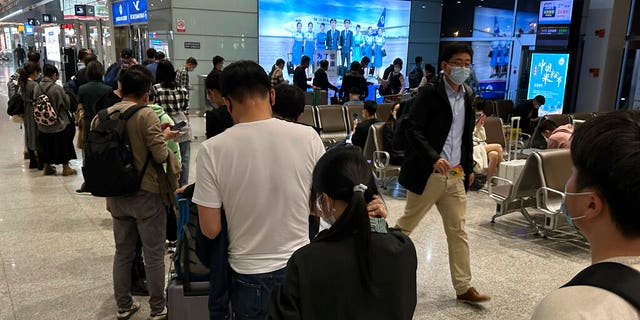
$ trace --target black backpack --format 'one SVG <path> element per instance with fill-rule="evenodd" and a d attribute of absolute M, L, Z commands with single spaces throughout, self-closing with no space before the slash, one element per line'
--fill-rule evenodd
<path fill-rule="evenodd" d="M 118 75 L 121 68 L 123 64 L 122 62 L 117 62 L 113 64 L 106 70 L 104 78 L 104 83 L 110 86 L 115 90 L 118 88 Z"/>
<path fill-rule="evenodd" d="M 613 262 L 602 262 L 591 265 L 579 273 L 569 282 L 561 287 L 580 286 L 590 286 L 603 289 L 617 295 L 632 305 L 640 311 L 640 291 L 637 289 L 640 288 L 640 272 L 632 268 L 622 264 Z"/>
<path fill-rule="evenodd" d="M 398 152 L 406 152 L 407 146 L 408 146 L 407 135 L 408 118 L 415 99 L 416 98 L 412 98 L 401 102 L 396 119 L 393 135 L 392 145 L 393 151 Z"/>
<path fill-rule="evenodd" d="M 199 238 L 201 240 L 197 206 L 191 202 L 192 194 L 185 193 L 176 195 L 176 204 L 179 214 L 177 228 L 177 240 L 176 251 L 172 258 L 177 276 L 185 285 L 193 281 L 208 281 L 210 276 L 210 270 L 206 261 L 202 261 L 197 254 L 197 243 Z"/>
<path fill-rule="evenodd" d="M 132 106 L 124 112 L 116 111 L 109 113 L 107 109 L 102 110 L 97 114 L 99 121 L 96 127 L 90 130 L 86 137 L 84 149 L 84 163 L 82 169 L 85 181 L 85 187 L 92 195 L 102 197 L 111 197 L 127 195 L 137 192 L 140 188 L 141 182 L 151 157 L 150 153 L 139 176 L 134 163 L 132 149 L 127 132 L 126 123 L 128 119 L 145 106 Z M 115 112 L 120 114 L 114 120 L 112 116 Z"/>

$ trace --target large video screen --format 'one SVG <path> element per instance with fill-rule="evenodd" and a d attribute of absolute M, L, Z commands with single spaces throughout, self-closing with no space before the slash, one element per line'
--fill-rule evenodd
<path fill-rule="evenodd" d="M 533 53 L 532 55 L 529 81 L 527 98 L 532 99 L 539 94 L 545 96 L 545 104 L 539 108 L 538 115 L 541 116 L 548 114 L 562 114 L 563 108 L 569 60 L 569 53 Z"/>
<path fill-rule="evenodd" d="M 312 58 L 312 65 L 323 59 L 330 60 L 330 73 L 340 66 L 348 67 L 350 61 L 360 61 L 362 56 L 372 56 L 372 66 L 386 67 L 397 57 L 404 59 L 406 68 L 411 1 L 358 0 L 346 1 L 321 1 L 303 0 L 293 1 L 271 0 L 259 0 L 259 62 L 268 72 L 279 57 L 297 66 L 303 54 Z M 343 22 L 350 19 L 348 27 L 351 35 L 351 44 L 349 52 L 344 53 L 344 49 L 338 50 L 341 46 L 340 36 L 347 26 Z M 333 33 L 338 34 L 337 38 L 330 37 Z"/>
<path fill-rule="evenodd" d="M 513 42 L 509 38 L 513 32 L 513 10 L 508 10 L 483 7 L 476 7 L 474 13 L 473 38 L 487 38 L 472 42 L 474 53 L 474 65 L 475 79 L 473 84 L 475 87 L 477 80 L 477 87 L 473 90 L 479 90 L 482 97 L 486 99 L 504 99 L 506 95 L 506 82 L 510 61 Z M 516 33 L 535 34 L 537 25 L 537 13 L 523 12 L 518 12 L 516 19 Z"/>

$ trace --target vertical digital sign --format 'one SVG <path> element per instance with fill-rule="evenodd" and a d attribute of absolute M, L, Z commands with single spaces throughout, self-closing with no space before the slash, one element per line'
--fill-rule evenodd
<path fill-rule="evenodd" d="M 536 95 L 541 95 L 545 97 L 545 105 L 540 107 L 538 114 L 540 116 L 547 114 L 561 114 L 563 110 L 569 60 L 569 53 L 532 53 L 527 99 L 533 99 Z"/>
<path fill-rule="evenodd" d="M 558 48 L 565 49 L 569 44 L 569 39 L 571 22 L 571 18 L 573 10 L 573 0 L 556 0 L 552 1 L 541 1 L 539 10 L 537 36 L 536 39 L 536 47 Z"/>

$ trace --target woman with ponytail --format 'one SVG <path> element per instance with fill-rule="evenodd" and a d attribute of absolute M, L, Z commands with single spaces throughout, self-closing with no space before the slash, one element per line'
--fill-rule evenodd
<path fill-rule="evenodd" d="M 359 148 L 345 147 L 329 150 L 318 162 L 313 173 L 311 200 L 312 211 L 332 226 L 321 233 L 308 245 L 296 251 L 288 262 L 285 284 L 274 289 L 270 301 L 268 319 L 412 319 L 416 303 L 416 275 L 417 261 L 415 248 L 410 239 L 398 230 L 389 229 L 384 219 L 370 217 L 366 206 L 378 192 L 370 169 Z"/>

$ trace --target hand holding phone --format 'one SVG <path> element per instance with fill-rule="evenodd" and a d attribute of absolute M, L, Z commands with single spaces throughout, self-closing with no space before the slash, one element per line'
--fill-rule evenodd
<path fill-rule="evenodd" d="M 187 122 L 183 120 L 177 123 L 173 126 L 171 128 L 172 131 L 179 131 L 187 125 Z"/>

